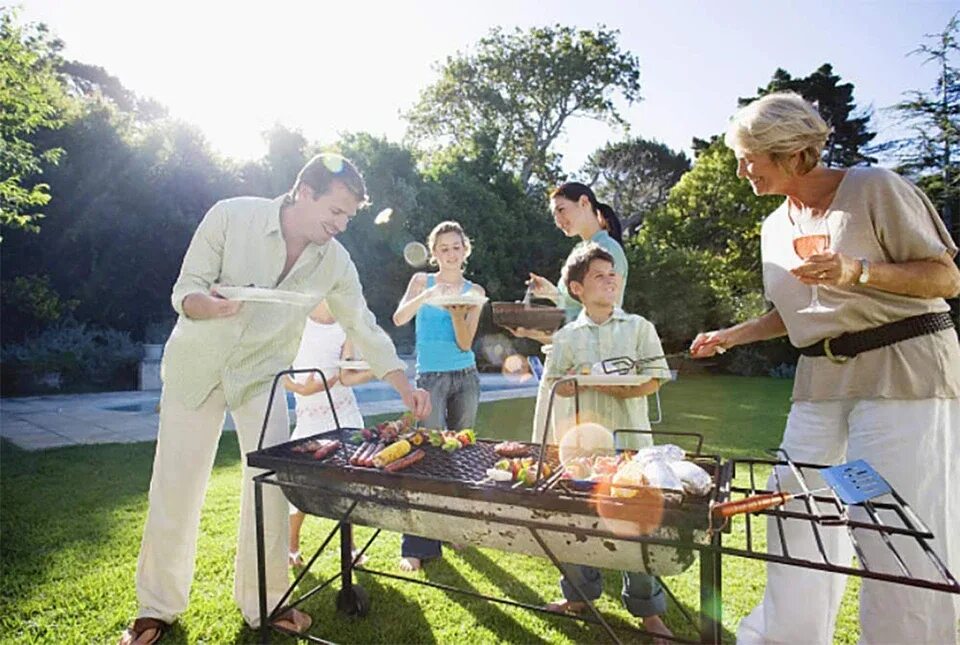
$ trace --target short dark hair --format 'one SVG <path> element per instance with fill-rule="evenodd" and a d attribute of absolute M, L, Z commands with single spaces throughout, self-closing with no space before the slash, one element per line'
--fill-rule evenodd
<path fill-rule="evenodd" d="M 559 196 L 574 202 L 579 201 L 580 197 L 586 196 L 598 218 L 601 227 L 607 231 L 610 236 L 622 246 L 622 226 L 618 216 L 611 206 L 599 201 L 591 188 L 584 184 L 577 182 L 566 182 L 555 188 L 550 193 L 550 199 Z"/>
<path fill-rule="evenodd" d="M 570 286 L 572 282 L 577 282 L 582 284 L 589 269 L 590 263 L 594 260 L 598 259 L 606 261 L 613 265 L 615 260 L 610 253 L 600 246 L 594 243 L 590 243 L 577 250 L 569 256 L 561 272 L 561 279 L 566 287 L 570 296 L 581 303 L 580 298 L 574 294 Z"/>
<path fill-rule="evenodd" d="M 365 182 L 360 172 L 353 163 L 341 155 L 334 153 L 320 153 L 311 158 L 300 170 L 293 186 L 287 196 L 286 203 L 292 203 L 297 190 L 304 184 L 312 188 L 316 195 L 321 195 L 327 192 L 334 181 L 340 181 L 348 191 L 356 197 L 362 207 L 369 204 L 369 200 Z"/>

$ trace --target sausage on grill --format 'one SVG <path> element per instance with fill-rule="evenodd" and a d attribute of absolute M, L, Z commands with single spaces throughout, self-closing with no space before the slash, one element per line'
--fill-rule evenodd
<path fill-rule="evenodd" d="M 341 442 L 337 440 L 333 440 L 326 443 L 316 450 L 313 454 L 314 459 L 320 460 L 332 454 L 341 447 Z"/>
<path fill-rule="evenodd" d="M 349 459 L 349 463 L 354 466 L 358 465 L 359 460 L 365 453 L 370 447 L 370 442 L 365 442 L 360 445 Z"/>
<path fill-rule="evenodd" d="M 425 453 L 421 448 L 411 453 L 384 466 L 383 470 L 386 472 L 395 472 L 411 466 L 424 458 Z"/>
<path fill-rule="evenodd" d="M 380 442 L 375 444 L 372 450 L 367 452 L 360 461 L 359 459 L 358 465 L 366 467 L 374 467 L 373 457 L 386 447 L 385 442 Z"/>

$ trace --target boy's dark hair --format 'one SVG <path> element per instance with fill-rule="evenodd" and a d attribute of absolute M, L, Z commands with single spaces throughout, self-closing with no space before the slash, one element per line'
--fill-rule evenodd
<path fill-rule="evenodd" d="M 594 243 L 590 243 L 577 250 L 569 256 L 561 272 L 561 279 L 566 287 L 570 296 L 579 302 L 580 298 L 574 294 L 570 286 L 571 282 L 577 282 L 582 284 L 587 273 L 591 262 L 597 258 L 609 262 L 612 266 L 614 262 L 613 256 L 602 247 Z"/>
<path fill-rule="evenodd" d="M 285 199 L 285 204 L 293 204 L 295 192 L 304 184 L 309 185 L 318 196 L 326 193 L 334 181 L 340 181 L 344 186 L 360 203 L 360 208 L 370 204 L 365 182 L 360 172 L 353 163 L 341 155 L 334 153 L 321 153 L 316 155 L 305 164 L 299 172 L 294 184 Z"/>

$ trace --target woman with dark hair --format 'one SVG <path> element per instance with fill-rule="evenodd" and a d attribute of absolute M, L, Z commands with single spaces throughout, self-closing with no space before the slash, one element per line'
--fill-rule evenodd
<path fill-rule="evenodd" d="M 552 190 L 550 197 L 550 205 L 556 226 L 568 237 L 578 237 L 582 240 L 571 250 L 570 257 L 588 243 L 595 243 L 612 255 L 614 260 L 614 270 L 621 277 L 617 305 L 622 306 L 624 290 L 628 272 L 628 266 L 622 243 L 622 228 L 618 217 L 610 206 L 598 201 L 591 188 L 579 182 L 567 182 Z M 527 284 L 534 297 L 550 299 L 565 310 L 566 323 L 576 318 L 583 306 L 568 294 L 564 284 L 555 285 L 544 277 L 531 273 Z M 551 334 L 536 330 L 518 328 L 512 332 L 517 336 L 531 338 L 542 343 L 549 342 Z"/>

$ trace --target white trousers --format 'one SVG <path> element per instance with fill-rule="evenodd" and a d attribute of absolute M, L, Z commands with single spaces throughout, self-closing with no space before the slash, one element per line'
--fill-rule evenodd
<path fill-rule="evenodd" d="M 791 407 L 782 445 L 794 461 L 831 464 L 862 458 L 877 470 L 906 501 L 934 535 L 931 545 L 955 576 L 960 574 L 960 399 L 899 400 L 872 400 L 796 402 Z M 768 562 L 766 590 L 762 602 L 739 624 L 737 643 L 832 643 L 836 616 L 847 576 Z M 958 603 L 955 595 L 863 578 L 860 596 L 861 643 L 932 644 L 945 645 L 957 642 Z M 902 575 L 892 556 L 874 531 L 856 530 L 855 535 L 872 570 Z M 808 522 L 784 522 L 788 554 L 822 562 Z M 848 565 L 854 553 L 845 527 L 821 529 L 827 554 L 833 562 Z M 936 571 L 908 538 L 893 537 L 894 544 L 903 555 L 912 574 L 938 580 Z M 775 521 L 767 519 L 768 552 L 782 554 L 781 543 Z M 789 488 L 794 479 L 786 468 L 777 470 L 784 485 Z M 900 525 L 884 517 L 884 523 Z"/>
<path fill-rule="evenodd" d="M 222 389 L 216 388 L 198 409 L 186 408 L 171 396 L 162 395 L 159 432 L 149 493 L 149 509 L 140 551 L 136 582 L 140 616 L 172 622 L 186 609 L 193 576 L 201 508 L 218 445 L 227 407 Z M 236 427 L 243 464 L 239 528 L 235 566 L 234 596 L 246 622 L 252 627 L 259 627 L 259 609 L 253 476 L 264 471 L 246 467 L 245 453 L 256 450 L 269 397 L 269 391 L 230 411 Z M 287 504 L 279 487 L 263 486 L 268 609 L 272 609 L 288 586 L 287 553 L 288 531 Z M 264 447 L 287 441 L 289 434 L 286 401 L 282 391 L 277 392 L 264 441 Z"/>

